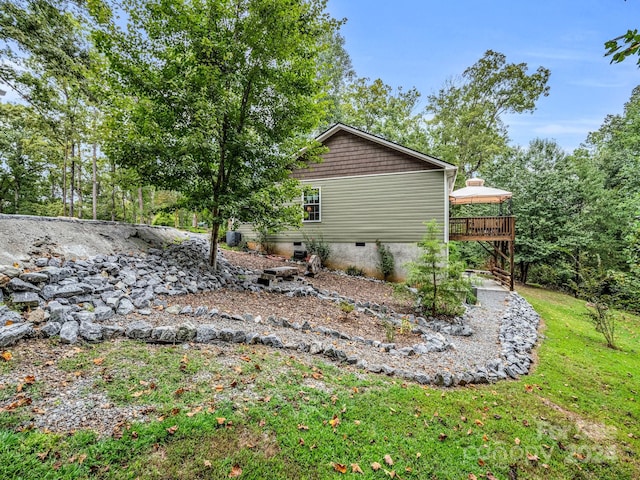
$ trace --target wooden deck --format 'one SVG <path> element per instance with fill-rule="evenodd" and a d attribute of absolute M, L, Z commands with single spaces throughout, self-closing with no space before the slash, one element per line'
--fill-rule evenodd
<path fill-rule="evenodd" d="M 449 239 L 457 241 L 513 241 L 515 238 L 515 217 L 511 216 L 495 216 L 493 217 L 462 217 L 449 219 Z"/>

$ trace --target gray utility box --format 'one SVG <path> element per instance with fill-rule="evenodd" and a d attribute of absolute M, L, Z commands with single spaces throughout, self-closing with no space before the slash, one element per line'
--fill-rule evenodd
<path fill-rule="evenodd" d="M 242 239 L 242 235 L 240 232 L 234 231 L 227 231 L 226 234 L 226 243 L 229 247 L 233 247 L 238 245 L 241 243 Z"/>

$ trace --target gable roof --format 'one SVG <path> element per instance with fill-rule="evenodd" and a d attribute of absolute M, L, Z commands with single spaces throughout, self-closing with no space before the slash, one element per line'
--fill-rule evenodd
<path fill-rule="evenodd" d="M 379 136 L 371 134 L 359 129 L 341 123 L 337 123 L 316 137 L 316 141 L 323 143 L 334 135 L 339 132 L 344 131 L 362 138 L 369 141 L 376 143 L 430 164 L 447 171 L 448 176 L 453 175 L 457 172 L 457 166 L 410 148 L 406 147 L 394 142 L 385 139 Z"/>

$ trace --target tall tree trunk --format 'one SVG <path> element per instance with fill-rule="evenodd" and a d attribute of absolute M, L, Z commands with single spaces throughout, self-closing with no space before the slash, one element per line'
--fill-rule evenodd
<path fill-rule="evenodd" d="M 71 178 L 70 185 L 70 208 L 69 213 L 70 211 L 70 217 L 74 217 L 74 212 L 75 180 L 75 142 L 71 142 L 71 169 L 70 174 Z"/>
<path fill-rule="evenodd" d="M 197 213 L 193 213 L 192 216 L 192 228 L 197 228 L 198 224 L 198 218 Z"/>
<path fill-rule="evenodd" d="M 144 223 L 143 212 L 143 195 L 142 186 L 138 187 L 138 198 L 139 218 L 139 223 L 142 224 Z"/>
<path fill-rule="evenodd" d="M 126 197 L 127 191 L 124 189 L 122 189 L 122 193 L 121 197 L 122 199 L 123 217 L 122 217 L 124 222 L 126 222 Z"/>
<path fill-rule="evenodd" d="M 92 216 L 93 220 L 97 220 L 97 145 L 94 141 L 93 145 L 92 166 Z"/>
<path fill-rule="evenodd" d="M 210 240 L 210 248 L 209 265 L 213 267 L 214 270 L 217 270 L 217 259 L 218 243 L 221 224 L 218 217 L 219 213 L 219 208 L 215 207 L 213 210 L 212 215 L 213 218 L 212 229 Z"/>
<path fill-rule="evenodd" d="M 574 281 L 575 285 L 574 290 L 574 297 L 578 299 L 578 291 L 580 283 L 580 273 L 581 269 L 580 258 L 580 250 L 576 248 L 575 257 L 575 266 Z"/>
<path fill-rule="evenodd" d="M 81 219 L 83 218 L 83 204 L 82 181 L 82 166 L 81 147 L 81 143 L 78 143 L 78 170 L 77 181 L 78 203 L 78 218 Z"/>
<path fill-rule="evenodd" d="M 116 187 L 115 178 L 116 168 L 115 161 L 112 160 L 111 165 L 112 180 L 111 203 L 111 220 L 115 222 L 116 214 Z"/>
<path fill-rule="evenodd" d="M 69 153 L 69 147 L 68 142 L 65 143 L 64 154 L 63 166 L 62 175 L 62 190 L 63 212 L 63 216 L 67 216 L 67 180 L 66 176 L 67 168 Z"/>

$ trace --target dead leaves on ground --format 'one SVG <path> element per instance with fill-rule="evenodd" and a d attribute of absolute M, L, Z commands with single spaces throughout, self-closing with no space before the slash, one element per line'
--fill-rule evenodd
<path fill-rule="evenodd" d="M 235 478 L 239 477 L 242 473 L 243 471 L 241 467 L 237 464 L 234 464 L 232 467 L 230 472 L 228 476 L 230 478 Z"/>

